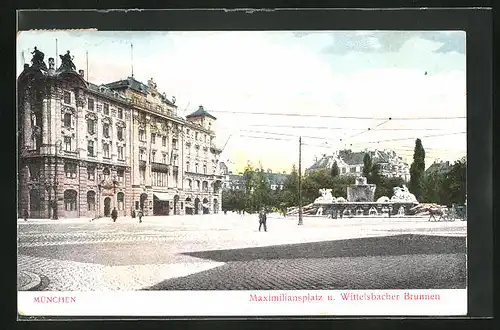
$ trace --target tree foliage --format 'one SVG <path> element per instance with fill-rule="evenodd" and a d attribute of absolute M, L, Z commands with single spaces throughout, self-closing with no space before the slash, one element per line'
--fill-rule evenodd
<path fill-rule="evenodd" d="M 363 171 L 362 169 L 363 176 L 369 179 L 370 175 L 371 174 L 373 165 L 371 157 L 368 153 L 365 153 L 363 160 Z"/>
<path fill-rule="evenodd" d="M 256 169 L 249 162 L 243 174 L 245 184 L 243 189 L 239 190 L 223 191 L 223 211 L 238 211 L 255 212 L 264 206 L 269 209 L 282 210 L 299 205 L 299 200 L 298 188 L 299 174 L 294 166 L 288 178 L 284 183 L 282 190 L 271 190 L 270 185 L 261 166 Z M 458 160 L 446 172 L 430 172 L 423 175 L 419 184 L 421 188 L 420 195 L 417 199 L 421 202 L 437 203 L 445 205 L 450 205 L 454 203 L 463 204 L 465 200 L 466 190 L 466 158 Z M 331 189 L 334 197 L 347 197 L 347 186 L 355 183 L 355 177 L 348 175 L 342 175 L 332 176 L 332 169 L 321 169 L 310 172 L 302 178 L 302 190 L 303 206 L 311 203 L 320 196 L 319 190 L 323 188 Z M 407 183 L 402 178 L 389 178 L 380 174 L 380 164 L 372 164 L 367 176 L 369 183 L 376 184 L 375 200 L 383 196 L 392 197 L 394 187 L 400 186 Z M 418 169 L 419 160 L 416 166 L 412 164 L 414 169 Z M 415 193 L 410 185 L 410 192 Z M 418 159 L 422 159 L 421 154 Z"/>
<path fill-rule="evenodd" d="M 336 161 L 335 161 L 332 166 L 331 170 L 331 174 L 332 178 L 333 178 L 337 177 L 340 173 L 340 170 Z"/>
<path fill-rule="evenodd" d="M 447 170 L 443 172 L 433 171 L 425 174 L 422 182 L 422 196 L 420 201 L 424 202 L 450 206 L 453 204 L 464 204 L 466 195 L 466 178 L 467 162 L 465 158 L 458 160 Z"/>
<path fill-rule="evenodd" d="M 413 159 L 410 169 L 410 180 L 409 189 L 415 196 L 418 200 L 422 197 L 423 185 L 423 180 L 425 169 L 425 151 L 423 147 L 422 143 L 420 139 L 416 139 L 415 144 Z"/>

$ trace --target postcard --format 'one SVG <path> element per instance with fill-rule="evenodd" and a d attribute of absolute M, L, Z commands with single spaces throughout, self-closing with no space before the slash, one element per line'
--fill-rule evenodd
<path fill-rule="evenodd" d="M 20 316 L 315 316 L 376 315 L 462 316 L 467 314 L 467 212 L 466 171 L 467 167 L 466 36 L 464 31 L 305 30 L 287 31 L 148 31 L 36 30 L 20 32 L 17 37 L 18 145 L 18 311 Z"/>

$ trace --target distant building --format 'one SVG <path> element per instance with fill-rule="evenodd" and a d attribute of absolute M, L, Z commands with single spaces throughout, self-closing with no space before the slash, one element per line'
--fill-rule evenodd
<path fill-rule="evenodd" d="M 354 152 L 348 149 L 336 151 L 334 154 L 330 155 L 323 154 L 321 158 L 315 161 L 315 163 L 305 171 L 306 174 L 312 171 L 320 169 L 330 169 L 336 161 L 339 168 L 340 175 L 350 175 L 357 176 L 362 174 L 364 164 L 363 163 L 364 156 L 367 152 L 371 156 L 373 164 L 379 164 L 381 169 L 380 174 L 387 177 L 398 177 L 408 181 L 410 178 L 409 167 L 393 150 L 367 150 L 359 152 Z"/>
<path fill-rule="evenodd" d="M 225 176 L 224 183 L 224 190 L 239 190 L 245 188 L 245 181 L 244 177 L 242 173 L 237 174 L 233 174 L 230 170 Z M 269 184 L 269 185 L 272 190 L 282 190 L 285 182 L 288 178 L 290 174 L 282 173 L 274 173 L 269 170 L 263 174 L 264 175 Z"/>
<path fill-rule="evenodd" d="M 425 171 L 426 176 L 427 175 L 432 174 L 434 173 L 441 174 L 447 173 L 450 169 L 451 171 L 452 166 L 449 161 L 445 161 L 435 160 L 433 164 L 428 167 Z"/>

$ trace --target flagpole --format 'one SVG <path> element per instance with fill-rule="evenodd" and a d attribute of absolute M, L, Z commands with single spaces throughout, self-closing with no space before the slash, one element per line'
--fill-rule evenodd
<path fill-rule="evenodd" d="M 134 77 L 133 64 L 133 45 L 131 42 L 131 77 Z"/>
<path fill-rule="evenodd" d="M 88 82 L 89 69 L 88 62 L 88 49 L 86 52 L 86 81 Z"/>

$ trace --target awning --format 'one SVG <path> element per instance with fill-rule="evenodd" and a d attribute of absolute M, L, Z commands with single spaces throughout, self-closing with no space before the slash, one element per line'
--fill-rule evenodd
<path fill-rule="evenodd" d="M 175 199 L 173 198 L 175 197 L 171 194 L 167 193 L 162 193 L 154 192 L 153 195 L 159 199 L 157 200 L 163 201 L 167 201 Z"/>

